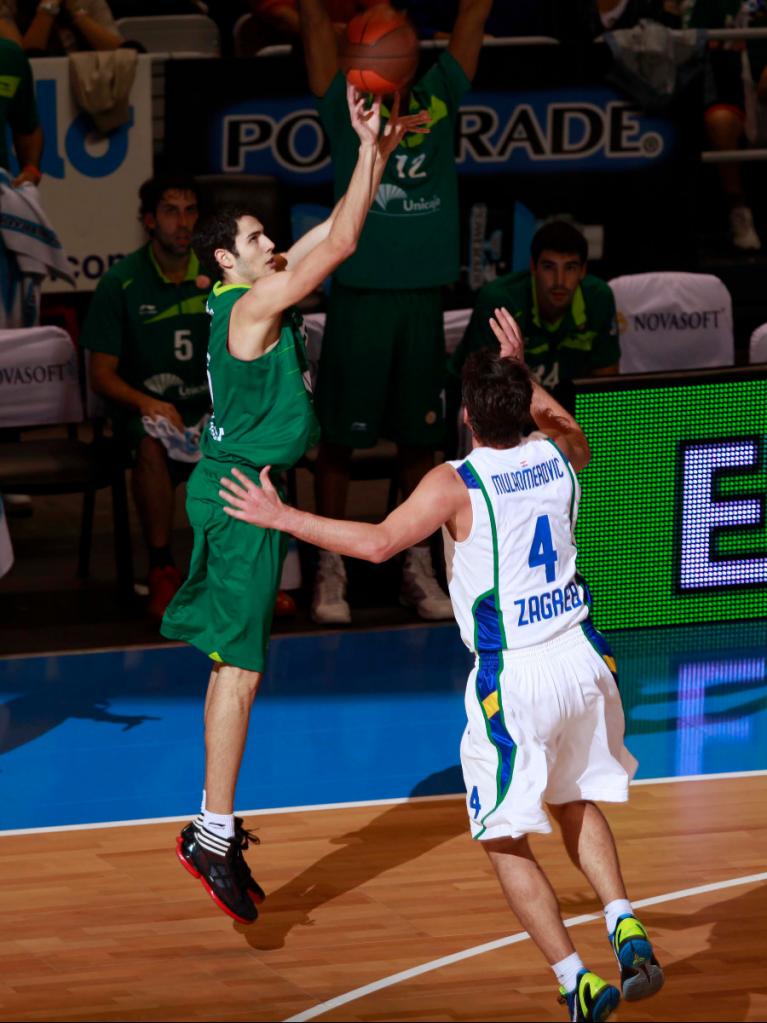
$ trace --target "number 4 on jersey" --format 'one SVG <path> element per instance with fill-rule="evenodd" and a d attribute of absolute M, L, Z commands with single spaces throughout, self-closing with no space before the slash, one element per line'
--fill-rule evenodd
<path fill-rule="evenodd" d="M 545 565 L 546 580 L 549 584 L 555 580 L 555 564 L 558 559 L 553 543 L 549 519 L 547 515 L 542 515 L 537 518 L 533 540 L 530 551 L 528 561 L 529 567 L 533 568 Z"/>
<path fill-rule="evenodd" d="M 477 786 L 474 786 L 470 795 L 469 804 L 470 809 L 474 810 L 474 819 L 476 820 L 481 809 Z"/>

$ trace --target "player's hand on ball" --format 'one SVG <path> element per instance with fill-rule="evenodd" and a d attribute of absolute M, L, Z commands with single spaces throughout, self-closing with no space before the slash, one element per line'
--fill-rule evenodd
<path fill-rule="evenodd" d="M 284 505 L 270 479 L 270 466 L 266 466 L 260 473 L 261 488 L 253 483 L 246 475 L 234 467 L 231 471 L 236 480 L 224 477 L 219 480 L 223 488 L 218 494 L 225 502 L 224 511 L 230 516 L 264 528 L 277 527 Z"/>
<path fill-rule="evenodd" d="M 413 114 L 400 116 L 400 93 L 395 93 L 391 113 L 378 144 L 381 158 L 386 160 L 407 133 L 427 134 L 430 130 L 429 126 L 431 119 L 429 112 L 423 109 Z"/>
<path fill-rule="evenodd" d="M 490 326 L 499 342 L 501 358 L 512 358 L 524 363 L 524 340 L 519 326 L 505 307 L 495 308 L 495 317 L 490 317 Z"/>

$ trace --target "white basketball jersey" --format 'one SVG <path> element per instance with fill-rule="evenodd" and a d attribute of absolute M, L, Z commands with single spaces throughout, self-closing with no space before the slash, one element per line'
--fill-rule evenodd
<path fill-rule="evenodd" d="M 576 576 L 576 550 L 573 535 L 581 489 L 569 462 L 550 439 L 537 431 L 510 449 L 475 448 L 464 461 L 450 462 L 467 486 L 472 505 L 472 529 L 465 541 L 456 544 L 445 531 L 445 545 L 450 596 L 464 643 L 475 652 L 526 647 L 549 641 L 589 616 L 583 588 Z"/>

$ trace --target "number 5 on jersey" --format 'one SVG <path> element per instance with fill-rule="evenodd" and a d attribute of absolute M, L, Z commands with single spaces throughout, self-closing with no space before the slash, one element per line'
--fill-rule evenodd
<path fill-rule="evenodd" d="M 191 339 L 191 335 L 192 331 L 188 329 L 182 329 L 174 331 L 174 354 L 177 360 L 182 361 L 187 361 L 192 359 L 194 352 L 193 343 Z"/>

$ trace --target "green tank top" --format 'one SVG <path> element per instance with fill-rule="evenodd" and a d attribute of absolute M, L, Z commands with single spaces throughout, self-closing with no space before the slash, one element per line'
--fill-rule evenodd
<path fill-rule="evenodd" d="M 258 470 L 270 464 L 276 470 L 284 470 L 295 464 L 318 439 L 319 429 L 313 407 L 301 316 L 297 309 L 286 310 L 279 339 L 273 348 L 255 360 L 243 361 L 232 356 L 227 348 L 232 307 L 248 290 L 248 286 L 217 283 L 207 300 L 211 322 L 207 360 L 209 385 L 213 404 L 213 415 L 201 440 L 201 449 L 206 459 L 222 463 L 246 465 Z"/>

